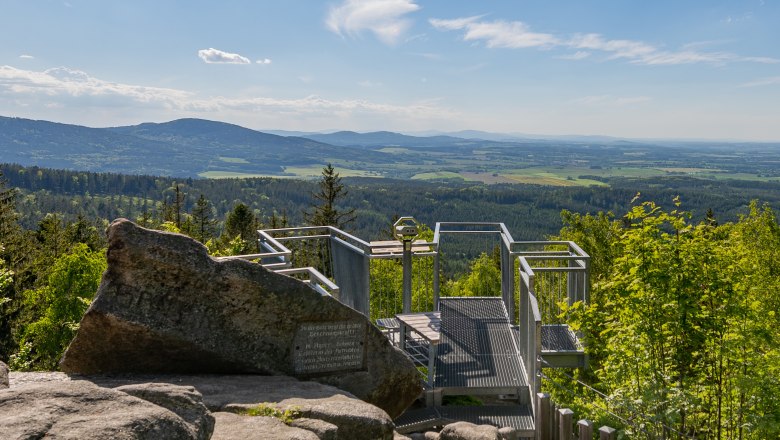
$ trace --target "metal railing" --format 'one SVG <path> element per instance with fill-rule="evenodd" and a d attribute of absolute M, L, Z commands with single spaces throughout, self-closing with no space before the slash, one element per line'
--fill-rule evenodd
<path fill-rule="evenodd" d="M 312 267 L 305 267 L 301 268 L 278 269 L 275 272 L 293 277 L 302 281 L 324 296 L 331 296 L 340 301 L 340 290 L 338 286 L 318 271 Z"/>
<path fill-rule="evenodd" d="M 432 284 L 431 292 L 423 291 L 424 298 L 416 298 L 412 311 L 437 311 L 441 289 L 441 258 L 445 245 L 452 235 L 471 236 L 492 236 L 491 240 L 501 248 L 501 294 L 512 322 L 520 333 L 520 351 L 533 392 L 540 392 L 541 383 L 538 377 L 541 370 L 541 328 L 543 324 L 556 324 L 565 322 L 560 305 L 564 303 L 571 305 L 577 301 L 588 302 L 589 290 L 588 274 L 590 257 L 575 243 L 568 241 L 515 241 L 504 223 L 492 222 L 440 222 L 435 225 L 433 241 L 415 243 L 426 247 L 418 248 L 413 255 L 417 262 L 414 283 Z M 261 253 L 240 257 L 257 259 L 265 266 L 283 273 L 303 276 L 316 289 L 327 292 L 340 300 L 340 291 L 333 274 L 343 268 L 334 267 L 334 246 L 339 246 L 368 261 L 380 260 L 397 260 L 401 258 L 401 246 L 394 247 L 388 243 L 370 243 L 332 226 L 315 226 L 259 230 Z M 378 269 L 370 263 L 360 277 L 366 277 L 363 294 L 367 310 L 363 312 L 372 318 L 391 317 L 400 312 L 400 264 L 391 264 L 387 261 Z M 292 272 L 291 268 L 304 266 L 303 272 Z M 420 292 L 424 287 L 416 284 L 413 290 Z"/>

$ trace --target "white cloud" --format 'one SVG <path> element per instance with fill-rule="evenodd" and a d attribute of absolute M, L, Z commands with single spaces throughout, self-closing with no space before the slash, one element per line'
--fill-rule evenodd
<path fill-rule="evenodd" d="M 70 109 L 102 107 L 124 108 L 128 114 L 135 108 L 142 119 L 150 107 L 164 109 L 167 114 L 176 113 L 182 115 L 221 118 L 225 111 L 249 120 L 264 112 L 281 117 L 297 116 L 314 117 L 321 119 L 370 116 L 417 121 L 432 119 L 444 119 L 454 116 L 455 112 L 430 101 L 425 101 L 400 105 L 380 103 L 363 100 L 332 100 L 313 95 L 302 98 L 283 99 L 266 97 L 201 97 L 191 92 L 182 90 L 115 83 L 95 78 L 82 71 L 61 67 L 40 72 L 17 69 L 11 66 L 0 66 L 0 103 L 23 102 L 26 107 L 66 108 Z M 97 114 L 101 112 L 83 112 L 87 114 Z"/>
<path fill-rule="evenodd" d="M 207 49 L 202 49 L 198 51 L 198 56 L 205 62 L 211 64 L 221 63 L 222 64 L 251 64 L 251 61 L 247 58 L 238 54 L 225 52 L 217 49 L 211 48 Z"/>
<path fill-rule="evenodd" d="M 267 58 L 262 59 L 256 60 L 256 64 L 268 65 L 272 63 L 272 60 Z"/>
<path fill-rule="evenodd" d="M 558 39 L 551 34 L 531 32 L 527 25 L 519 21 L 509 22 L 499 20 L 490 22 L 478 21 L 484 16 L 474 16 L 450 20 L 432 19 L 428 22 L 438 30 L 465 30 L 464 41 L 485 40 L 486 47 L 497 48 L 517 48 L 540 47 L 551 47 L 559 44 Z"/>
<path fill-rule="evenodd" d="M 171 89 L 121 84 L 101 80 L 91 77 L 85 72 L 64 67 L 53 68 L 40 72 L 23 70 L 8 66 L 0 66 L 0 94 L 25 95 L 32 97 L 45 97 L 49 99 L 88 98 L 122 98 L 141 103 L 162 103 L 169 106 L 191 95 L 190 93 Z"/>
<path fill-rule="evenodd" d="M 521 22 L 515 22 L 495 21 L 493 22 L 478 22 L 470 23 L 467 27 L 466 32 L 463 38 L 467 41 L 480 40 L 486 40 L 486 47 L 495 48 L 509 48 L 552 47 L 560 44 L 556 37 L 550 34 L 531 32 L 527 25 Z"/>
<path fill-rule="evenodd" d="M 21 59 L 34 59 L 35 57 L 31 55 L 25 54 L 23 54 L 18 57 Z"/>
<path fill-rule="evenodd" d="M 771 77 L 765 78 L 760 79 L 746 83 L 740 85 L 740 87 L 746 88 L 747 87 L 756 87 L 774 85 L 780 85 L 780 76 Z"/>
<path fill-rule="evenodd" d="M 678 51 L 669 51 L 641 41 L 618 39 L 607 39 L 598 33 L 578 34 L 569 37 L 547 33 L 533 32 L 528 25 L 519 21 L 506 22 L 501 20 L 489 21 L 480 20 L 484 16 L 474 16 L 447 20 L 439 19 L 429 19 L 430 24 L 435 28 L 442 31 L 463 31 L 463 41 L 483 41 L 487 48 L 499 48 L 522 49 L 527 48 L 550 49 L 556 48 L 572 50 L 576 50 L 576 54 L 559 56 L 558 58 L 576 60 L 584 59 L 597 51 L 603 53 L 609 59 L 623 59 L 635 64 L 654 65 L 671 65 L 701 63 L 720 64 L 735 62 L 780 63 L 779 59 L 767 57 L 742 57 L 731 53 L 721 52 L 705 52 L 695 50 L 693 45 Z"/>
<path fill-rule="evenodd" d="M 478 15 L 469 17 L 454 19 L 430 19 L 429 22 L 433 27 L 439 30 L 458 30 L 462 29 L 466 27 L 470 24 L 484 17 L 484 15 Z"/>
<path fill-rule="evenodd" d="M 395 45 L 411 25 L 410 21 L 403 16 L 416 11 L 420 8 L 413 0 L 345 0 L 341 5 L 331 8 L 326 21 L 326 26 L 333 32 L 339 35 L 355 36 L 364 31 L 370 31 L 382 42 L 389 45 Z"/>
<path fill-rule="evenodd" d="M 601 35 L 592 33 L 590 34 L 578 35 L 565 43 L 569 47 L 577 49 L 598 50 L 610 53 L 613 58 L 624 58 L 635 59 L 650 55 L 657 51 L 653 46 L 640 42 L 628 40 L 605 40 Z"/>
<path fill-rule="evenodd" d="M 591 53 L 586 51 L 578 51 L 572 54 L 563 55 L 557 58 L 563 59 L 570 60 L 581 60 L 587 58 L 591 55 Z"/>

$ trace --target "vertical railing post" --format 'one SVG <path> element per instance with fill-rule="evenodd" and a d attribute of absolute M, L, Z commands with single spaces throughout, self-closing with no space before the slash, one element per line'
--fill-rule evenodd
<path fill-rule="evenodd" d="M 437 243 L 435 251 L 433 266 L 433 311 L 439 311 L 440 287 L 440 263 L 439 254 L 438 243 Z"/>
<path fill-rule="evenodd" d="M 558 428 L 559 435 L 558 438 L 562 440 L 571 440 L 573 436 L 573 410 L 566 408 L 558 410 L 558 417 L 559 421 Z"/>
<path fill-rule="evenodd" d="M 411 313 L 412 295 L 412 240 L 403 240 L 403 257 L 402 255 L 403 263 L 403 313 Z"/>
<path fill-rule="evenodd" d="M 583 275 L 583 301 L 585 304 L 589 304 L 590 284 L 590 260 L 586 258 L 583 262 L 585 269 Z"/>
<path fill-rule="evenodd" d="M 616 440 L 617 438 L 617 431 L 613 428 L 606 426 L 602 426 L 599 430 L 599 439 L 602 440 Z"/>
<path fill-rule="evenodd" d="M 552 432 L 550 412 L 550 395 L 545 393 L 536 393 L 536 400 L 537 403 L 536 407 L 535 420 L 536 430 L 536 440 L 552 440 L 551 434 Z"/>
<path fill-rule="evenodd" d="M 577 271 L 571 269 L 578 266 L 577 261 L 569 259 L 567 263 L 568 267 L 570 268 L 567 272 L 567 293 L 568 305 L 570 306 L 579 299 L 579 275 Z"/>
<path fill-rule="evenodd" d="M 583 419 L 578 421 L 577 426 L 578 424 L 578 440 L 593 440 L 593 423 L 587 420 Z"/>
<path fill-rule="evenodd" d="M 506 240 L 503 239 L 503 235 L 501 241 L 501 288 L 502 298 L 505 304 L 511 324 L 516 324 L 515 317 L 515 300 L 514 295 L 515 291 L 514 286 L 514 263 Z"/>
<path fill-rule="evenodd" d="M 433 388 L 434 384 L 435 374 L 435 361 L 437 350 L 437 344 L 430 342 L 429 345 L 428 371 L 428 383 L 429 387 Z"/>

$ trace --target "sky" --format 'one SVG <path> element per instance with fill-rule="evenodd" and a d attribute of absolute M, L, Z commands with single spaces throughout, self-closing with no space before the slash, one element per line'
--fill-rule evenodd
<path fill-rule="evenodd" d="M 671 138 L 780 141 L 780 0 L 708 1 L 653 0 L 572 1 L 355 0 L 213 1 L 197 0 L 0 0 L 0 115 L 101 127 L 165 121 L 188 117 L 223 121 L 259 130 L 445 132 L 465 130 L 552 135 L 602 135 L 633 138 Z"/>

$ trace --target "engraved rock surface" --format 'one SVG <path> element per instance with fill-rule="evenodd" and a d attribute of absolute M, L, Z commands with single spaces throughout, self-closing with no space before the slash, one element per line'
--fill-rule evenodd
<path fill-rule="evenodd" d="M 412 363 L 398 350 L 361 314 L 330 297 L 321 295 L 302 282 L 270 271 L 257 264 L 241 260 L 215 260 L 208 255 L 204 246 L 183 235 L 147 230 L 120 218 L 108 228 L 108 266 L 94 301 L 82 320 L 78 333 L 61 361 L 61 369 L 68 373 L 90 374 L 111 373 L 186 373 L 287 375 L 335 386 L 383 409 L 392 417 L 398 416 L 421 392 L 418 374 Z M 336 345 L 339 338 L 330 338 L 334 345 L 318 347 L 316 337 L 318 326 L 329 332 L 349 331 L 342 336 L 343 347 Z M 320 355 L 317 349 L 332 356 L 321 367 L 311 365 L 312 359 Z"/>

